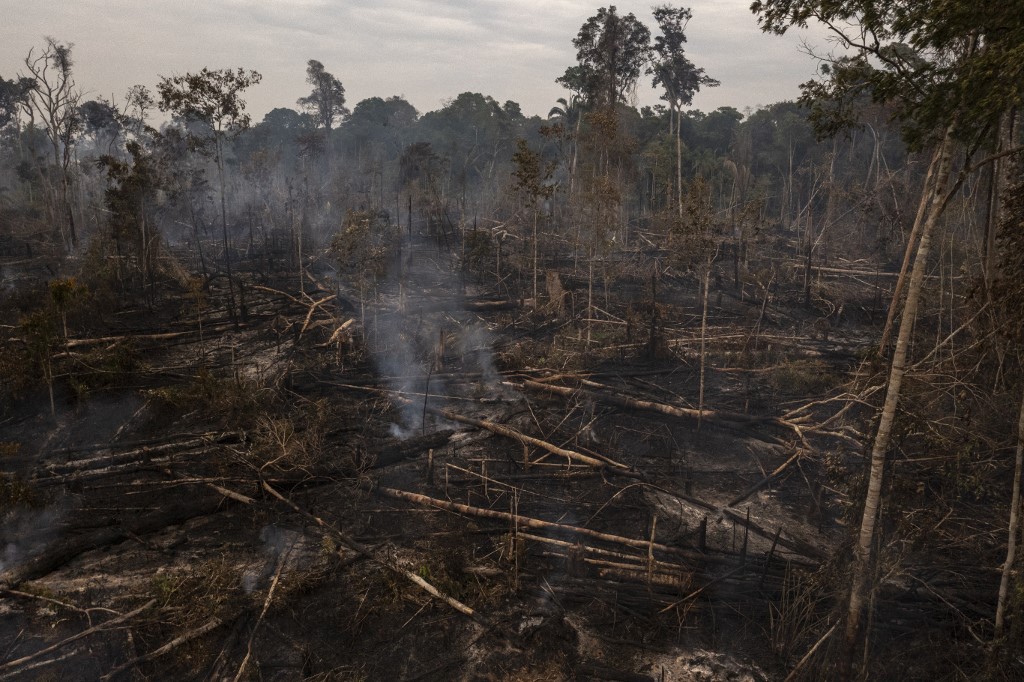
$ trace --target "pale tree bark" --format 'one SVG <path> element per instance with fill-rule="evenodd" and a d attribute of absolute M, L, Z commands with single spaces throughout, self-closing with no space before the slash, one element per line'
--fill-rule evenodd
<path fill-rule="evenodd" d="M 904 257 L 888 311 L 879 346 L 879 354 L 884 355 L 889 345 L 895 316 L 905 287 L 906 277 L 917 240 L 920 233 L 923 220 L 929 208 L 930 203 L 935 194 L 934 187 L 934 178 L 936 166 L 939 155 L 937 150 L 933 156 L 928 168 L 922 190 L 922 200 L 919 204 L 915 219 L 907 244 Z"/>
<path fill-rule="evenodd" d="M 233 323 L 237 325 L 234 286 L 231 265 L 231 254 L 228 233 L 226 203 L 226 185 L 224 167 L 224 160 L 223 135 L 218 130 L 216 138 L 217 165 L 220 189 L 220 199 L 222 218 L 222 230 L 229 295 L 228 305 L 229 315 Z"/>
<path fill-rule="evenodd" d="M 992 287 L 997 275 L 997 258 L 996 239 L 997 227 L 1000 223 L 1002 204 L 1001 195 L 1007 184 L 1008 171 L 1011 164 L 1010 159 L 1000 158 L 994 160 L 989 172 L 988 202 L 986 208 L 985 237 L 983 261 L 984 278 L 986 297 L 991 299 Z M 1016 119 L 1016 109 L 1014 108 L 1000 116 L 995 153 L 1001 153 L 1013 148 L 1015 136 L 1014 126 Z"/>
<path fill-rule="evenodd" d="M 698 411 L 697 430 L 700 430 L 702 421 L 704 404 L 706 364 L 706 340 L 708 308 L 710 277 L 712 267 L 713 259 L 710 259 L 705 265 L 703 276 L 702 309 L 700 340 L 700 362 Z"/>
<path fill-rule="evenodd" d="M 682 171 L 682 153 L 681 130 L 681 110 L 677 108 L 675 126 L 676 160 L 676 172 L 678 207 L 680 219 L 683 215 L 683 194 Z"/>
<path fill-rule="evenodd" d="M 532 252 L 533 282 L 533 308 L 535 312 L 538 308 L 538 210 L 535 202 L 533 208 Z"/>
<path fill-rule="evenodd" d="M 1002 636 L 1004 627 L 1006 606 L 1008 600 L 1009 586 L 1016 555 L 1016 543 L 1021 511 L 1021 478 L 1024 467 L 1024 401 L 1022 401 L 1019 416 L 1017 434 L 1017 442 L 1014 475 L 1012 489 L 1009 522 L 1007 556 L 1004 564 L 999 588 L 995 621 L 995 635 L 997 639 Z"/>
<path fill-rule="evenodd" d="M 935 153 L 933 182 L 922 198 L 922 204 L 927 203 L 926 217 L 921 227 L 920 239 L 910 278 L 888 381 L 887 391 L 872 449 L 868 482 L 863 514 L 857 542 L 854 548 L 854 560 L 845 637 L 844 671 L 848 676 L 854 652 L 861 637 L 861 623 L 871 586 L 872 567 L 874 560 L 875 529 L 880 504 L 885 463 L 907 361 L 910 338 L 920 300 L 933 232 L 945 206 L 941 195 L 949 179 L 953 147 L 951 131 L 947 130 Z"/>

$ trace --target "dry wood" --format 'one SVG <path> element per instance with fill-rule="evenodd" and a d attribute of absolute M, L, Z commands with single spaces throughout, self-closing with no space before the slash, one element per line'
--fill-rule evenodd
<path fill-rule="evenodd" d="M 265 490 L 274 497 L 288 506 L 301 515 L 328 531 L 349 548 L 410 581 L 432 596 L 443 601 L 456 610 L 478 621 L 485 622 L 483 618 L 467 605 L 442 592 L 419 576 L 398 566 L 388 559 L 375 553 L 367 547 L 349 537 L 324 520 L 309 513 L 284 496 L 264 481 L 262 485 Z"/>
<path fill-rule="evenodd" d="M 746 566 L 741 564 L 728 571 L 724 574 L 715 578 L 673 603 L 663 608 L 660 612 L 664 613 L 677 607 L 688 601 L 692 600 L 698 596 L 709 587 L 719 582 L 721 582 L 729 578 L 743 570 Z"/>
<path fill-rule="evenodd" d="M 154 514 L 138 518 L 127 518 L 120 527 L 105 528 L 80 535 L 66 537 L 60 542 L 53 543 L 41 553 L 0 573 L 0 588 L 12 588 L 27 580 L 38 579 L 65 565 L 86 552 L 115 544 L 129 538 L 133 534 L 141 536 L 195 518 L 217 512 L 223 506 L 223 498 L 218 497 L 195 503 L 173 505 Z"/>
<path fill-rule="evenodd" d="M 46 465 L 46 471 L 56 474 L 79 470 L 103 467 L 150 458 L 167 453 L 183 452 L 200 447 L 226 442 L 237 438 L 237 434 L 229 433 L 227 434 L 207 434 L 181 441 L 163 442 L 156 441 L 154 445 L 145 444 L 140 447 L 119 452 L 78 459 L 72 459 L 62 462 L 56 462 Z M 109 446 L 96 449 L 113 451 L 117 446 Z"/>
<path fill-rule="evenodd" d="M 586 388 L 574 388 L 549 384 L 527 379 L 522 382 L 521 386 L 565 396 L 572 396 L 582 392 L 599 401 L 627 408 L 636 409 L 678 417 L 695 419 L 702 416 L 703 420 L 714 420 L 747 424 L 775 424 L 791 430 L 792 426 L 789 422 L 773 417 L 756 416 L 719 410 L 705 409 L 702 414 L 700 410 L 692 408 L 686 408 L 659 402 L 631 397 L 616 391 L 609 386 L 581 379 L 577 380 Z"/>
<path fill-rule="evenodd" d="M 1008 534 L 1007 555 L 1002 569 L 997 601 L 997 608 L 995 618 L 995 634 L 997 638 L 1002 636 L 1003 632 L 1006 605 L 1008 600 L 1009 586 L 1017 549 L 1016 545 L 1021 508 L 1021 478 L 1024 471 L 1024 400 L 1022 402 L 1019 414 L 1017 440 L 1015 455 L 1014 479 L 1012 484 Z"/>
<path fill-rule="evenodd" d="M 234 682 L 240 681 L 251 657 L 252 653 L 253 644 L 260 625 L 264 618 L 268 610 L 279 582 L 282 573 L 285 567 L 292 548 L 290 546 L 288 551 L 281 553 L 278 559 L 278 565 L 273 578 L 261 611 L 254 625 L 249 638 L 245 655 L 234 678 Z"/>
<path fill-rule="evenodd" d="M 140 607 L 103 623 L 92 627 L 36 652 L 8 662 L 0 664 L 0 672 L 11 671 L 49 653 L 51 653 L 92 634 L 105 630 L 124 622 L 140 614 L 156 604 L 157 599 L 152 599 Z"/>
<path fill-rule="evenodd" d="M 619 566 L 628 566 L 635 569 L 644 568 L 649 564 L 646 557 L 631 555 L 586 545 L 582 545 L 582 549 L 587 553 L 619 559 L 623 561 L 635 562 L 632 564 L 614 563 Z M 516 535 L 521 538 L 568 549 L 575 549 L 581 546 L 576 543 L 532 534 L 519 531 Z M 677 573 L 690 570 L 681 564 L 670 563 L 656 560 L 653 565 L 659 571 L 669 573 Z"/>
<path fill-rule="evenodd" d="M 135 341 L 146 340 L 158 341 L 196 335 L 197 331 L 189 330 L 190 331 L 171 332 L 148 334 L 129 334 L 113 336 L 78 339 L 67 339 L 65 343 L 68 348 L 76 348 L 109 343 L 114 343 L 131 339 Z"/>
<path fill-rule="evenodd" d="M 479 508 L 429 497 L 425 495 L 380 486 L 377 491 L 389 496 L 414 502 L 418 504 L 454 511 L 467 515 L 513 522 L 518 526 L 539 529 L 555 529 L 573 534 L 583 535 L 607 542 L 634 547 L 645 551 L 652 548 L 664 553 L 687 558 L 704 558 L 699 553 L 650 541 L 649 539 L 639 539 L 605 533 L 587 528 L 558 523 L 490 509 Z"/>
<path fill-rule="evenodd" d="M 546 441 L 524 434 L 513 428 L 493 422 L 474 418 L 461 415 L 450 410 L 428 407 L 428 411 L 454 421 L 478 427 L 523 443 L 535 446 L 554 454 L 579 463 L 594 467 L 601 468 L 609 466 L 620 469 L 629 469 L 626 465 L 604 458 L 598 458 L 572 450 L 562 448 Z"/>
<path fill-rule="evenodd" d="M 317 345 L 319 347 L 327 347 L 339 341 L 343 335 L 355 322 L 354 318 L 350 318 L 336 328 L 329 339 L 325 343 Z"/>
<path fill-rule="evenodd" d="M 758 491 L 777 477 L 804 454 L 803 450 L 797 448 L 797 451 L 778 467 L 760 481 L 752 486 L 732 500 L 725 506 L 729 507 L 733 507 L 745 500 L 751 495 Z"/>
<path fill-rule="evenodd" d="M 104 675 L 100 679 L 105 681 L 112 679 L 119 674 L 142 663 L 164 655 L 178 647 L 192 640 L 202 636 L 221 626 L 223 622 L 217 618 L 213 618 L 205 624 L 182 634 L 155 650 L 132 659 L 116 667 Z"/>
<path fill-rule="evenodd" d="M 310 305 L 306 316 L 302 326 L 297 335 L 298 340 L 309 326 L 314 314 L 321 305 L 334 299 L 338 296 L 332 294 L 314 302 Z"/>
<path fill-rule="evenodd" d="M 799 661 L 785 678 L 784 682 L 791 682 L 799 671 L 820 647 L 833 633 L 837 629 L 838 623 L 832 626 L 812 647 Z"/>
<path fill-rule="evenodd" d="M 251 505 L 256 501 L 252 498 L 208 481 L 195 481 L 203 484 L 211 489 L 228 498 L 247 505 Z M 166 475 L 182 482 L 193 482 L 167 468 L 161 469 Z"/>
<path fill-rule="evenodd" d="M 93 607 L 85 608 L 79 607 L 73 604 L 42 595 L 22 591 L 14 589 L 0 589 L 0 593 L 11 595 L 28 599 L 34 599 L 54 604 L 68 610 L 73 611 L 85 616 L 90 626 L 92 625 L 91 614 L 94 611 L 100 611 L 120 615 L 118 612 L 111 609 L 100 607 Z"/>

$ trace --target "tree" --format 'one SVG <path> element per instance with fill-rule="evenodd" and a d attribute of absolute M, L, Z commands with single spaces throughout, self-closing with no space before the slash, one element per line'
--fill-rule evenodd
<path fill-rule="evenodd" d="M 155 105 L 155 101 L 150 90 L 144 85 L 136 84 L 129 88 L 125 96 L 125 105 L 123 114 L 124 124 L 136 137 L 140 137 L 147 129 L 147 119 L 148 115 Z"/>
<path fill-rule="evenodd" d="M 512 158 L 516 167 L 512 174 L 516 180 L 516 188 L 529 207 L 532 215 L 532 287 L 534 311 L 538 306 L 538 221 L 541 201 L 551 199 L 557 186 L 551 181 L 554 171 L 554 164 L 544 164 L 540 155 L 531 149 L 525 139 L 520 138 L 517 142 L 517 149 Z"/>
<path fill-rule="evenodd" d="M 29 98 L 34 85 L 34 79 L 23 77 L 9 80 L 0 77 L 0 130 L 17 117 L 19 110 L 27 108 L 29 103 Z"/>
<path fill-rule="evenodd" d="M 126 147 L 130 160 L 123 160 L 110 155 L 103 155 L 97 163 L 107 172 L 109 183 L 104 195 L 107 208 L 112 241 L 120 255 L 122 242 L 127 242 L 135 249 L 137 266 L 141 276 L 148 303 L 151 308 L 154 302 L 156 259 L 160 241 L 157 223 L 152 214 L 157 201 L 157 195 L 164 185 L 160 166 L 154 157 L 138 141 L 132 140 L 127 143 Z"/>
<path fill-rule="evenodd" d="M 907 362 L 911 333 L 921 297 L 932 235 L 940 217 L 968 171 L 978 167 L 967 164 L 949 191 L 955 147 L 959 142 L 974 150 L 1003 113 L 1024 94 L 1024 69 L 1019 56 L 1024 50 L 1024 15 L 1016 4 L 986 0 L 952 2 L 944 0 L 869 0 L 757 0 L 751 6 L 764 30 L 782 34 L 792 25 L 803 26 L 813 19 L 827 26 L 852 53 L 824 63 L 821 80 L 805 82 L 803 101 L 812 107 L 811 117 L 820 133 L 832 134 L 856 121 L 858 98 L 868 93 L 874 101 L 891 104 L 903 127 L 905 140 L 915 149 L 933 144 L 933 158 L 904 261 L 908 264 L 916 236 L 918 240 L 889 375 L 885 398 L 872 447 L 863 513 L 855 549 L 845 634 L 843 675 L 849 677 L 855 650 L 863 635 L 863 620 L 875 556 L 875 537 L 886 459 Z"/>
<path fill-rule="evenodd" d="M 25 110 L 32 124 L 37 116 L 41 122 L 51 146 L 54 166 L 59 172 L 60 185 L 58 199 L 58 212 L 62 210 L 65 214 L 66 228 L 62 227 L 62 236 L 72 250 L 76 248 L 78 241 L 73 208 L 71 204 L 69 188 L 71 183 L 70 164 L 73 158 L 73 149 L 76 136 L 82 126 L 78 106 L 81 96 L 73 77 L 71 52 L 73 45 L 61 43 L 51 37 L 45 37 L 46 44 L 41 50 L 31 49 L 24 61 L 29 76 L 22 76 L 19 82 L 32 81 L 30 96 L 25 102 Z"/>
<path fill-rule="evenodd" d="M 719 85 L 718 81 L 706 75 L 703 68 L 698 68 L 686 57 L 683 45 L 686 41 L 685 28 L 692 15 L 689 8 L 674 8 L 669 5 L 654 7 L 653 14 L 661 32 L 655 39 L 653 49 L 654 57 L 647 71 L 653 75 L 653 86 L 664 88 L 665 92 L 661 97 L 670 104 L 670 130 L 673 115 L 675 119 L 676 171 L 678 211 L 683 212 L 681 114 L 682 107 L 691 104 L 694 96 L 701 87 L 715 87 Z"/>
<path fill-rule="evenodd" d="M 116 107 L 104 99 L 100 99 L 88 101 L 79 106 L 79 115 L 82 121 L 81 127 L 84 134 L 92 137 L 95 145 L 98 149 L 106 138 L 106 153 L 112 153 L 121 135 L 124 117 Z"/>
<path fill-rule="evenodd" d="M 350 113 L 345 106 L 345 90 L 341 82 L 333 75 L 325 70 L 324 65 L 320 62 L 312 59 L 308 61 L 306 82 L 313 87 L 311 94 L 298 99 L 297 103 L 313 116 L 317 126 L 324 128 L 328 136 L 336 121 Z"/>
<path fill-rule="evenodd" d="M 554 119 L 559 125 L 562 139 L 573 139 L 572 155 L 568 163 L 568 170 L 569 180 L 568 195 L 571 200 L 574 188 L 579 145 L 579 139 L 583 116 L 583 104 L 582 96 L 578 94 L 573 94 L 568 98 L 558 98 L 556 106 L 551 109 L 548 114 L 549 120 Z"/>
<path fill-rule="evenodd" d="M 196 121 L 207 125 L 212 132 L 219 179 L 222 226 L 229 294 L 229 314 L 235 321 L 235 299 L 231 268 L 230 246 L 228 236 L 224 166 L 224 143 L 226 138 L 234 136 L 249 126 L 251 118 L 245 111 L 245 101 L 240 97 L 243 91 L 261 81 L 262 77 L 256 70 L 232 69 L 211 70 L 205 67 L 198 74 L 188 73 L 182 76 L 162 77 L 157 89 L 160 96 L 159 107 L 161 111 L 170 112 L 186 121 Z"/>
<path fill-rule="evenodd" d="M 616 6 L 601 9 L 584 23 L 573 43 L 577 50 L 578 65 L 570 68 L 556 81 L 572 91 L 585 95 L 591 105 L 610 107 L 625 100 L 634 87 L 647 61 L 650 50 L 650 30 L 631 13 L 623 17 L 617 13 Z"/>

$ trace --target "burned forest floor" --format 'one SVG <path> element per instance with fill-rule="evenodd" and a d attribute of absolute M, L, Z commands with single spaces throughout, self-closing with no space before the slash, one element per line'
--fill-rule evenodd
<path fill-rule="evenodd" d="M 589 286 L 586 269 L 569 263 L 542 273 L 536 302 L 528 271 L 512 296 L 506 281 L 471 276 L 426 239 L 412 243 L 387 278 L 360 287 L 338 284 L 327 262 L 310 259 L 303 271 L 255 257 L 235 262 L 234 283 L 167 254 L 157 274 L 131 291 L 92 284 L 35 343 L 13 340 L 30 305 L 31 287 L 4 303 L 5 372 L 19 373 L 0 421 L 0 680 L 627 680 L 782 680 L 837 621 L 866 443 L 885 368 L 872 360 L 888 291 L 820 274 L 809 306 L 799 279 L 784 264 L 734 285 L 729 262 L 711 286 L 704 340 L 698 278 L 666 272 L 656 279 L 627 255 L 604 266 Z M 875 628 L 883 647 L 914 649 L 959 635 L 962 622 L 946 614 L 989 607 L 966 595 L 995 592 L 996 572 L 982 571 L 924 591 L 903 576 L 886 576 Z M 995 539 L 982 533 L 970 551 L 996 553 Z"/>

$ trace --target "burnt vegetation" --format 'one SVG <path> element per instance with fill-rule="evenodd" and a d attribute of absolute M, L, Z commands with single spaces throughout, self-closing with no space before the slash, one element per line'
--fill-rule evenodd
<path fill-rule="evenodd" d="M 747 111 L 690 109 L 695 92 L 718 83 L 685 55 L 689 9 L 658 7 L 649 21 L 602 7 L 573 40 L 579 60 L 558 80 L 568 91 L 544 119 L 470 91 L 425 114 L 400 97 L 372 97 L 349 106 L 343 84 L 321 61 L 308 60 L 309 95 L 254 122 L 244 101 L 261 74 L 240 67 L 162 78 L 155 92 L 135 85 L 121 102 L 84 99 L 74 79 L 73 47 L 49 37 L 0 88 L 0 679 L 621 680 L 1021 679 L 1024 674 L 1024 585 L 1020 575 L 1024 276 L 1024 164 L 1020 161 L 1023 19 L 998 2 L 957 13 L 959 3 L 897 2 L 861 16 L 841 3 L 757 2 L 752 9 L 770 32 L 808 21 L 867 27 L 804 88 L 804 98 Z M 664 106 L 634 108 L 629 95 L 642 77 L 664 91 Z"/>

